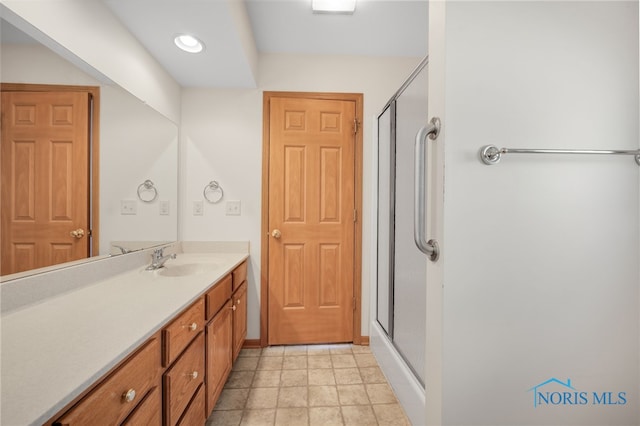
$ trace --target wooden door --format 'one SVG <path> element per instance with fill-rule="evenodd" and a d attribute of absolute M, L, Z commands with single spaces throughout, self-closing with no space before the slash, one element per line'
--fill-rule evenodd
<path fill-rule="evenodd" d="M 89 213 L 89 95 L 85 92 L 3 92 L 2 97 L 1 166 L 2 170 L 1 201 L 2 243 L 1 275 L 4 275 L 84 258 L 89 254 L 88 222 Z"/>
<path fill-rule="evenodd" d="M 296 344 L 353 341 L 355 221 L 355 166 L 356 102 L 342 100 L 271 97 L 270 102 L 269 145 L 269 208 L 268 281 L 268 344 Z"/>

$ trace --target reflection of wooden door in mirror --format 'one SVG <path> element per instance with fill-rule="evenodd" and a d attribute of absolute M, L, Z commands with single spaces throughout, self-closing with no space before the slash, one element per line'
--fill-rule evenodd
<path fill-rule="evenodd" d="M 89 94 L 85 92 L 20 92 L 2 91 L 1 186 L 2 249 L 1 258 L 1 274 L 4 275 L 85 258 L 90 254 L 90 199 L 90 119 Z"/>

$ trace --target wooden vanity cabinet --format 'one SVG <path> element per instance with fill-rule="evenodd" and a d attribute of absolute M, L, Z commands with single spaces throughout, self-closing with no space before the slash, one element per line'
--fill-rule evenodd
<path fill-rule="evenodd" d="M 217 283 L 121 363 L 101 381 L 88 390 L 46 424 L 56 426 L 105 424 L 135 426 L 145 426 L 204 425 L 208 416 L 212 412 L 246 338 L 247 328 L 247 262 L 245 261 Z"/>

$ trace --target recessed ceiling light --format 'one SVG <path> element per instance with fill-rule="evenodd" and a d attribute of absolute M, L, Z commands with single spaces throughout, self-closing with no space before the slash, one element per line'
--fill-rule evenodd
<path fill-rule="evenodd" d="M 174 40 L 176 46 L 185 51 L 191 53 L 197 53 L 201 52 L 204 48 L 204 44 L 200 40 L 195 37 L 191 35 L 186 34 L 182 34 L 175 37 Z"/>
<path fill-rule="evenodd" d="M 354 13 L 356 4 L 356 0 L 312 0 L 312 9 L 314 13 L 337 13 L 350 14 Z"/>

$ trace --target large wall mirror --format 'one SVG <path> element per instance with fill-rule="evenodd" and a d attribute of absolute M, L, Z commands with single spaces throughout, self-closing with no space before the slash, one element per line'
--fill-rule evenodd
<path fill-rule="evenodd" d="M 96 86 L 100 88 L 99 105 L 99 166 L 99 222 L 98 243 L 86 257 L 115 255 L 177 240 L 178 136 L 177 125 L 123 89 L 109 82 L 101 81 L 86 71 L 87 64 L 63 58 L 5 20 L 0 20 L 0 82 L 5 83 L 76 86 Z M 17 275 L 4 275 L 1 281 L 24 276 L 23 272 Z M 149 188 L 149 182 L 153 182 L 153 188 Z"/>

